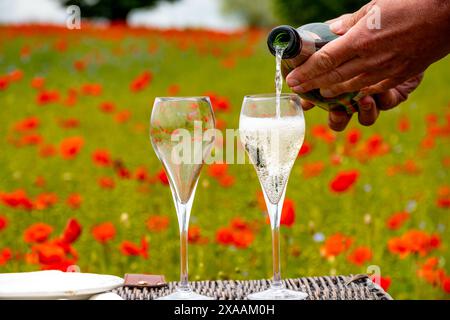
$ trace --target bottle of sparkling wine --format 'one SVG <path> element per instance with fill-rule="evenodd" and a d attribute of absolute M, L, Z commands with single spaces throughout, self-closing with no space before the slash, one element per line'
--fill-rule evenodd
<path fill-rule="evenodd" d="M 270 52 L 275 56 L 279 52 L 283 51 L 282 58 L 282 68 L 283 76 L 287 76 L 290 71 L 302 64 L 313 54 L 329 42 L 339 37 L 329 29 L 329 25 L 324 23 L 311 23 L 302 26 L 296 29 L 290 26 L 283 25 L 275 28 L 269 33 L 267 42 Z M 344 94 L 334 98 L 325 98 L 321 96 L 319 89 L 315 89 L 305 93 L 299 94 L 305 99 L 328 111 L 333 110 L 345 111 L 349 114 L 355 113 L 358 109 L 357 101 L 353 100 L 357 93 Z"/>

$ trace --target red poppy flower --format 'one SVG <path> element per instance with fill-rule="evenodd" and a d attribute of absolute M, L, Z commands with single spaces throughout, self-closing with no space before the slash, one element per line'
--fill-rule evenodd
<path fill-rule="evenodd" d="M 328 258 L 337 256 L 344 252 L 348 250 L 351 245 L 353 241 L 352 238 L 351 238 L 340 233 L 337 233 L 327 238 L 323 246 L 321 247 L 320 252 L 323 256 Z"/>
<path fill-rule="evenodd" d="M 431 249 L 436 249 L 440 247 L 442 240 L 441 242 L 441 237 L 437 234 L 431 234 L 429 240 L 429 245 Z"/>
<path fill-rule="evenodd" d="M 86 68 L 86 62 L 82 60 L 78 60 L 74 61 L 74 65 L 73 63 L 75 69 L 80 72 L 85 70 Z"/>
<path fill-rule="evenodd" d="M 386 222 L 387 229 L 388 228 L 392 230 L 396 230 L 400 228 L 404 223 L 406 221 L 410 218 L 410 214 L 407 212 L 400 212 L 392 215 Z"/>
<path fill-rule="evenodd" d="M 230 223 L 231 228 L 239 230 L 243 230 L 250 229 L 250 227 L 249 225 L 245 220 L 240 217 L 236 217 L 232 219 Z"/>
<path fill-rule="evenodd" d="M 24 235 L 24 241 L 28 243 L 41 243 L 46 241 L 52 232 L 54 228 L 47 224 L 40 222 L 32 225 L 25 230 Z"/>
<path fill-rule="evenodd" d="M 117 123 L 124 123 L 130 119 L 131 117 L 131 112 L 128 110 L 124 110 L 117 112 L 114 117 L 114 118 Z"/>
<path fill-rule="evenodd" d="M 228 170 L 228 164 L 224 163 L 215 163 L 208 166 L 208 173 L 211 177 L 218 178 L 219 178 L 227 174 Z"/>
<path fill-rule="evenodd" d="M 65 159 L 71 159 L 75 158 L 80 151 L 84 144 L 84 139 L 81 137 L 71 137 L 63 140 L 60 144 L 60 152 L 61 156 Z"/>
<path fill-rule="evenodd" d="M 385 154 L 389 151 L 389 147 L 387 143 L 385 143 L 381 135 L 377 134 L 375 134 L 370 137 L 369 137 L 365 143 L 364 150 L 364 152 L 366 152 L 368 156 L 380 156 Z"/>
<path fill-rule="evenodd" d="M 409 131 L 410 127 L 410 122 L 408 118 L 409 117 L 404 116 L 400 118 L 398 122 L 398 130 L 401 132 L 405 132 Z"/>
<path fill-rule="evenodd" d="M 253 231 L 252 231 L 248 229 L 241 230 L 237 229 L 239 230 L 233 230 L 232 233 L 233 245 L 238 248 L 243 249 L 247 248 L 251 245 L 254 240 L 254 236 Z"/>
<path fill-rule="evenodd" d="M 195 225 L 190 225 L 188 231 L 188 241 L 191 243 L 198 243 L 202 237 L 201 236 L 201 231 L 200 227 Z"/>
<path fill-rule="evenodd" d="M 387 276 L 386 277 L 380 276 L 378 285 L 380 285 L 381 286 L 383 290 L 387 292 L 391 284 L 391 278 Z M 377 280 L 375 276 L 372 276 L 371 279 L 375 284 Z"/>
<path fill-rule="evenodd" d="M 216 232 L 216 240 L 219 244 L 224 245 L 232 245 L 237 248 L 244 249 L 251 245 L 254 240 L 254 234 L 249 223 L 245 221 L 239 217 L 237 217 L 232 219 L 229 226 L 220 228 Z"/>
<path fill-rule="evenodd" d="M 450 187 L 445 185 L 443 186 L 441 186 L 438 190 L 438 198 L 436 202 L 436 205 L 441 208 L 450 208 Z"/>
<path fill-rule="evenodd" d="M 99 96 L 102 94 L 103 88 L 101 84 L 95 83 L 87 83 L 89 84 L 84 84 L 81 88 L 81 90 L 84 95 L 91 96 Z"/>
<path fill-rule="evenodd" d="M 76 118 L 70 118 L 66 119 L 62 119 L 59 121 L 59 125 L 63 128 L 68 129 L 76 128 L 79 127 L 80 121 Z"/>
<path fill-rule="evenodd" d="M 404 239 L 408 246 L 410 252 L 414 253 L 418 253 L 422 255 L 425 255 L 430 249 L 430 241 L 431 239 L 429 235 L 424 232 L 420 230 L 411 230 L 407 232 L 401 237 Z"/>
<path fill-rule="evenodd" d="M 307 163 L 303 164 L 302 171 L 304 177 L 306 178 L 310 178 L 318 176 L 322 173 L 325 167 L 325 164 L 321 161 L 316 161 L 318 162 Z"/>
<path fill-rule="evenodd" d="M 83 199 L 80 194 L 76 193 L 72 193 L 74 194 L 69 195 L 67 199 L 66 200 L 66 204 L 73 209 L 75 209 L 79 208 L 83 201 Z"/>
<path fill-rule="evenodd" d="M 20 141 L 22 145 L 37 145 L 42 144 L 44 140 L 42 136 L 40 134 L 36 133 L 32 133 L 22 136 Z"/>
<path fill-rule="evenodd" d="M 430 235 L 423 231 L 419 230 L 409 230 L 401 236 L 393 238 L 388 241 L 388 248 L 390 252 L 394 254 L 398 254 L 400 258 L 404 258 L 409 254 L 418 254 L 421 256 L 427 255 L 430 251 L 440 247 L 441 241 L 439 235 L 435 234 Z"/>
<path fill-rule="evenodd" d="M 33 116 L 22 120 L 18 122 L 14 125 L 14 130 L 20 132 L 24 132 L 34 130 L 38 128 L 40 124 L 40 120 L 36 117 Z"/>
<path fill-rule="evenodd" d="M 57 151 L 55 147 L 51 145 L 42 145 L 39 150 L 39 154 L 40 156 L 45 158 L 49 157 L 54 156 L 56 155 Z"/>
<path fill-rule="evenodd" d="M 29 210 L 33 208 L 33 204 L 32 200 L 29 199 L 25 191 L 20 189 L 9 193 L 4 193 L 0 192 L 0 202 L 9 207 Z"/>
<path fill-rule="evenodd" d="M 224 68 L 229 69 L 233 69 L 236 65 L 236 61 L 235 57 L 231 56 L 229 56 L 221 61 L 221 64 Z"/>
<path fill-rule="evenodd" d="M 63 102 L 64 105 L 70 107 L 75 105 L 77 101 L 78 92 L 74 89 L 70 89 L 69 88 L 68 93 L 64 101 Z"/>
<path fill-rule="evenodd" d="M 77 240 L 80 235 L 82 231 L 82 228 L 80 224 L 76 219 L 72 218 L 70 219 L 69 219 L 63 232 L 61 239 L 64 243 L 69 244 L 71 244 Z"/>
<path fill-rule="evenodd" d="M 54 243 L 43 243 L 33 247 L 33 250 L 38 253 L 38 260 L 40 264 L 47 265 L 55 265 L 61 263 L 65 258 L 65 253 L 64 249 L 60 246 Z"/>
<path fill-rule="evenodd" d="M 158 173 L 157 176 L 160 182 L 164 185 L 169 185 L 169 181 L 167 176 L 164 170 L 165 169 L 161 169 Z"/>
<path fill-rule="evenodd" d="M 43 210 L 48 208 L 52 206 L 57 203 L 58 199 L 56 194 L 52 193 L 45 193 L 38 195 L 34 202 L 34 208 L 38 210 Z"/>
<path fill-rule="evenodd" d="M 146 239 L 142 238 L 140 246 L 132 242 L 126 240 L 121 243 L 120 248 L 121 253 L 126 256 L 141 256 L 145 259 L 149 258 L 148 257 L 148 243 Z"/>
<path fill-rule="evenodd" d="M 24 45 L 20 50 L 20 57 L 24 59 L 29 57 L 31 54 L 31 49 L 29 45 Z"/>
<path fill-rule="evenodd" d="M 60 93 L 54 90 L 42 90 L 37 94 L 36 103 L 39 105 L 44 105 L 52 103 L 58 102 L 60 98 Z"/>
<path fill-rule="evenodd" d="M 432 136 L 425 136 L 427 137 L 423 138 L 420 145 L 422 149 L 426 150 L 430 150 L 430 149 L 434 148 L 435 144 L 435 138 Z"/>
<path fill-rule="evenodd" d="M 4 76 L 0 76 L 0 90 L 5 90 L 8 86 L 9 85 L 9 81 L 8 77 Z"/>
<path fill-rule="evenodd" d="M 299 156 L 305 156 L 310 153 L 312 149 L 312 145 L 309 142 L 305 141 L 304 142 L 301 147 L 299 151 L 298 157 Z"/>
<path fill-rule="evenodd" d="M 311 130 L 312 135 L 318 139 L 320 139 L 327 143 L 331 143 L 335 141 L 336 136 L 335 135 L 326 125 L 323 125 L 319 124 L 321 125 L 316 125 L 312 127 L 312 132 Z"/>
<path fill-rule="evenodd" d="M 406 160 L 403 166 L 403 171 L 408 174 L 417 174 L 421 172 L 421 170 L 420 168 L 414 160 L 410 159 L 409 159 L 407 160 Z"/>
<path fill-rule="evenodd" d="M 295 205 L 293 201 L 293 200 L 286 198 L 283 205 L 282 211 L 280 224 L 285 226 L 290 227 L 294 224 L 295 220 Z"/>
<path fill-rule="evenodd" d="M 442 289 L 445 293 L 450 294 L 450 276 L 447 276 L 442 282 Z"/>
<path fill-rule="evenodd" d="M 112 160 L 109 151 L 105 150 L 97 149 L 92 155 L 92 161 L 98 166 L 104 167 L 109 166 L 112 164 Z"/>
<path fill-rule="evenodd" d="M 98 183 L 101 188 L 108 189 L 114 189 L 115 187 L 115 182 L 112 178 L 106 177 L 102 177 L 98 179 Z"/>
<path fill-rule="evenodd" d="M 4 249 L 0 250 L 0 266 L 2 266 L 6 264 L 12 257 L 12 250 L 9 248 L 2 248 Z"/>
<path fill-rule="evenodd" d="M 116 171 L 119 177 L 119 178 L 124 179 L 129 179 L 131 178 L 131 174 L 129 170 L 123 166 L 120 166 Z"/>
<path fill-rule="evenodd" d="M 223 187 L 227 188 L 233 186 L 235 184 L 235 180 L 236 180 L 234 176 L 228 174 L 219 178 L 219 184 Z"/>
<path fill-rule="evenodd" d="M 5 230 L 8 225 L 8 220 L 5 216 L 1 216 L 0 214 L 0 231 Z"/>
<path fill-rule="evenodd" d="M 92 228 L 92 234 L 95 239 L 96 240 L 102 244 L 106 243 L 114 238 L 116 234 L 116 230 L 114 226 L 111 222 L 106 222 L 101 224 L 100 224 Z"/>
<path fill-rule="evenodd" d="M 347 257 L 349 262 L 357 266 L 361 266 L 372 259 L 372 252 L 370 248 L 362 246 L 362 247 L 355 248 Z"/>
<path fill-rule="evenodd" d="M 160 232 L 166 230 L 169 226 L 170 221 L 169 217 L 165 216 L 155 215 L 156 216 L 151 216 L 146 222 L 147 228 L 151 231 L 156 232 Z"/>
<path fill-rule="evenodd" d="M 46 181 L 44 177 L 43 176 L 39 176 L 35 178 L 34 184 L 35 186 L 41 188 L 45 186 L 46 185 Z"/>
<path fill-rule="evenodd" d="M 450 197 L 448 198 L 441 198 L 437 199 L 436 205 L 441 208 L 450 208 Z"/>
<path fill-rule="evenodd" d="M 180 89 L 180 86 L 177 84 L 173 84 L 169 86 L 167 90 L 169 96 L 175 96 L 179 93 Z"/>
<path fill-rule="evenodd" d="M 129 241 L 123 241 L 120 246 L 121 253 L 127 256 L 139 256 L 141 253 L 141 248 L 137 245 Z"/>
<path fill-rule="evenodd" d="M 147 71 L 141 74 L 132 81 L 130 85 L 130 90 L 133 92 L 137 92 L 143 90 L 151 81 L 153 77 L 151 73 Z"/>
<path fill-rule="evenodd" d="M 448 168 L 449 166 L 450 168 L 450 156 L 445 156 L 442 160 L 442 164 L 443 166 Z"/>
<path fill-rule="evenodd" d="M 355 128 L 351 129 L 350 129 L 346 135 L 346 140 L 349 145 L 355 145 L 359 142 L 362 135 L 360 130 Z"/>
<path fill-rule="evenodd" d="M 116 107 L 114 103 L 112 102 L 104 102 L 100 104 L 100 109 L 102 112 L 109 113 L 113 113 L 116 109 Z"/>
<path fill-rule="evenodd" d="M 221 227 L 223 228 L 219 228 L 216 233 L 216 240 L 219 244 L 224 245 L 228 245 L 232 243 L 233 241 L 233 231 L 231 228 L 227 227 Z"/>
<path fill-rule="evenodd" d="M 68 44 L 66 40 L 62 39 L 58 39 L 53 45 L 53 48 L 57 51 L 61 53 L 66 52 L 68 48 Z"/>
<path fill-rule="evenodd" d="M 215 105 L 215 110 L 220 111 L 228 112 L 231 108 L 231 106 L 229 100 L 226 98 L 222 97 L 218 99 L 216 104 Z"/>
<path fill-rule="evenodd" d="M 359 172 L 356 170 L 351 170 L 347 171 L 343 171 L 339 173 L 335 176 L 330 183 L 330 190 L 337 193 L 341 193 L 346 191 L 350 189 L 356 182 L 359 176 Z"/>
<path fill-rule="evenodd" d="M 417 272 L 418 277 L 423 279 L 430 284 L 434 286 L 442 283 L 446 277 L 444 268 L 438 268 L 439 260 L 437 257 L 429 257 L 426 261 L 419 265 Z"/>
<path fill-rule="evenodd" d="M 35 89 L 36 89 L 40 90 L 44 88 L 45 84 L 45 78 L 43 77 L 34 77 L 31 82 L 31 86 Z"/>
<path fill-rule="evenodd" d="M 145 181 L 149 178 L 149 174 L 147 169 L 144 167 L 137 167 L 133 175 L 135 179 L 139 181 Z"/>
<path fill-rule="evenodd" d="M 407 244 L 402 238 L 396 237 L 388 240 L 388 249 L 391 253 L 396 254 L 398 254 L 400 258 L 404 258 L 408 255 L 409 251 Z"/>
<path fill-rule="evenodd" d="M 11 71 L 8 75 L 10 81 L 13 82 L 20 81 L 23 77 L 23 71 L 18 69 L 14 69 L 16 70 Z"/>
<path fill-rule="evenodd" d="M 333 166 L 337 166 L 342 164 L 342 156 L 339 154 L 338 154 L 335 153 L 330 156 L 330 162 Z"/>

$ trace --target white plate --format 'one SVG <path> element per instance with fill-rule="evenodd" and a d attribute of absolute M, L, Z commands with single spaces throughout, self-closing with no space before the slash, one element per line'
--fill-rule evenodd
<path fill-rule="evenodd" d="M 114 289 L 124 284 L 124 279 L 110 275 L 102 275 L 86 273 L 77 273 L 57 271 L 38 271 L 36 272 L 12 273 L 0 274 L 0 299 L 87 299 L 92 295 Z"/>

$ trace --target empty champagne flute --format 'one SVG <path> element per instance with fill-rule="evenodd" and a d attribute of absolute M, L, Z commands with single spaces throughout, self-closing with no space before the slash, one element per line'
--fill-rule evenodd
<path fill-rule="evenodd" d="M 168 178 L 178 218 L 180 235 L 180 262 L 181 268 L 180 281 L 175 292 L 160 299 L 173 300 L 204 300 L 212 298 L 195 293 L 188 284 L 188 225 L 195 192 L 201 170 L 205 159 L 210 153 L 215 138 L 214 134 L 215 120 L 209 97 L 168 97 L 155 99 L 150 122 L 150 134 L 152 145 L 159 159 L 162 163 Z"/>
<path fill-rule="evenodd" d="M 281 279 L 280 266 L 280 219 L 289 176 L 293 165 L 303 143 L 305 131 L 305 122 L 299 96 L 295 94 L 282 94 L 278 96 L 274 94 L 248 96 L 244 98 L 240 116 L 239 131 L 240 138 L 257 173 L 263 192 L 270 220 L 272 232 L 273 276 L 270 288 L 264 291 L 251 294 L 247 297 L 252 300 L 304 300 L 308 295 L 304 292 L 289 290 L 285 287 Z"/>

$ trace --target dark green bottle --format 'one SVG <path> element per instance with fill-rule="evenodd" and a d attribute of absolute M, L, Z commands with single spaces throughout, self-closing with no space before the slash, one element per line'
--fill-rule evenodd
<path fill-rule="evenodd" d="M 339 37 L 329 29 L 329 25 L 324 23 L 311 23 L 302 26 L 296 29 L 290 26 L 284 25 L 276 27 L 269 33 L 267 42 L 270 52 L 275 56 L 277 47 L 284 48 L 282 59 L 282 70 L 284 78 L 292 70 L 302 64 L 314 53 L 331 41 Z M 301 97 L 314 103 L 318 106 L 326 110 L 341 111 L 346 111 L 349 115 L 358 111 L 357 101 L 353 100 L 357 93 L 352 93 L 344 94 L 334 98 L 323 98 L 318 88 L 305 93 L 300 94 Z"/>

